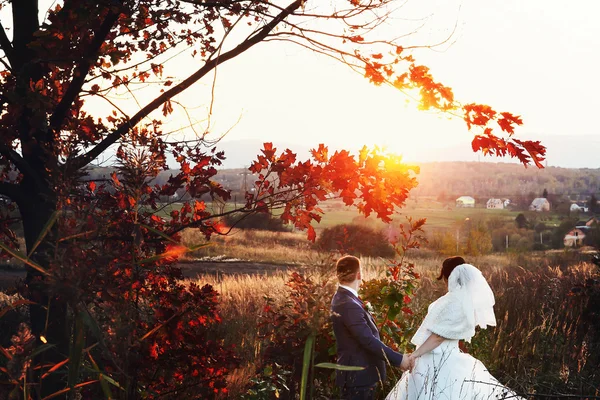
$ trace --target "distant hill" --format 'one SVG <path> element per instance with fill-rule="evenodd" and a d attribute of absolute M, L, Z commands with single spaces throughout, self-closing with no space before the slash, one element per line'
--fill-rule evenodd
<path fill-rule="evenodd" d="M 568 168 L 600 168 L 600 135 L 542 135 L 528 134 L 522 136 L 532 140 L 540 140 L 547 148 L 547 165 Z M 414 154 L 421 154 L 417 159 L 407 158 L 412 162 L 420 163 L 458 161 L 502 162 L 510 163 L 514 160 L 487 157 L 472 151 L 469 145 L 459 144 L 454 146 L 441 148 L 430 143 L 424 142 L 412 145 L 419 147 L 414 149 Z M 217 148 L 224 151 L 227 158 L 224 163 L 223 168 L 242 168 L 249 165 L 255 158 L 263 146 L 263 141 L 256 139 L 246 139 L 242 140 L 223 140 L 217 144 Z M 317 146 L 318 142 L 307 146 L 282 140 L 273 142 L 276 147 L 281 150 L 289 148 L 297 154 L 300 159 L 305 159 L 309 157 L 309 149 Z M 324 137 L 324 141 L 332 151 L 337 148 L 347 148 L 347 144 L 332 143 Z"/>
<path fill-rule="evenodd" d="M 479 202 L 491 197 L 512 198 L 519 196 L 528 198 L 540 197 L 545 188 L 551 196 L 567 198 L 573 201 L 577 200 L 586 201 L 593 194 L 600 198 L 600 169 L 549 167 L 541 170 L 534 167 L 524 168 L 521 164 L 511 163 L 473 162 L 432 162 L 420 164 L 421 171 L 417 178 L 419 182 L 418 187 L 411 192 L 411 197 L 432 196 L 451 200 L 463 195 L 475 197 Z M 237 194 L 239 198 L 243 197 L 244 188 L 250 188 L 256 178 L 244 168 L 224 168 L 219 170 L 216 180 Z M 100 179 L 108 177 L 112 169 L 96 167 L 90 170 L 90 179 Z M 178 170 L 162 171 L 154 182 L 161 184 L 165 183 L 170 175 L 177 175 Z M 249 142 L 245 145 L 254 147 L 254 143 Z M 298 156 L 305 159 L 307 154 Z M 244 152 L 241 145 L 239 151 Z M 248 166 L 252 159 L 248 159 Z"/>
<path fill-rule="evenodd" d="M 263 146 L 264 141 L 251 139 L 244 139 L 246 140 L 224 141 L 219 142 L 216 146 L 218 149 L 224 151 L 226 157 L 222 167 L 224 169 L 234 169 L 248 167 L 256 158 Z M 305 159 L 309 158 L 309 147 L 285 142 L 273 142 L 274 145 L 280 152 L 288 148 L 298 155 L 298 159 Z"/>
<path fill-rule="evenodd" d="M 596 194 L 600 192 L 600 169 L 587 169 L 548 167 L 544 169 L 538 169 L 533 167 L 525 168 L 521 165 L 509 163 L 471 162 L 434 162 L 421 164 L 421 172 L 418 177 L 419 186 L 413 191 L 413 195 L 437 196 L 453 198 L 465 195 L 476 197 L 490 197 L 509 198 L 520 195 L 540 197 L 545 189 L 553 196 L 563 196 L 568 197 L 572 200 L 587 200 L 591 194 Z"/>

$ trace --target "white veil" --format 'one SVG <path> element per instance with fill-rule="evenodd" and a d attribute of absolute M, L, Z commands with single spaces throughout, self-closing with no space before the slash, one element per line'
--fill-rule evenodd
<path fill-rule="evenodd" d="M 476 325 L 484 329 L 488 326 L 497 326 L 493 308 L 495 300 L 492 290 L 479 269 L 469 264 L 462 264 L 453 269 L 448 279 L 448 293 L 431 304 L 427 314 L 421 325 L 411 340 L 413 344 L 420 346 L 433 332 L 448 339 L 470 341 L 474 335 Z"/>
<path fill-rule="evenodd" d="M 496 320 L 493 308 L 495 301 L 494 295 L 489 285 L 479 269 L 469 264 L 463 264 L 456 267 L 451 273 L 448 279 L 448 291 L 460 293 L 467 318 L 473 317 L 473 326 L 478 326 L 484 329 L 488 326 L 496 326 Z"/>

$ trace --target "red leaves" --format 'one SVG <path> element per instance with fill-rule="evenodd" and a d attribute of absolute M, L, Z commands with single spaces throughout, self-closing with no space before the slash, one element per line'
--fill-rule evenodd
<path fill-rule="evenodd" d="M 162 113 L 165 117 L 172 113 L 173 111 L 173 109 L 172 104 L 170 100 L 167 100 L 163 105 L 162 109 Z"/>
<path fill-rule="evenodd" d="M 500 113 L 501 117 L 496 121 L 503 131 L 509 133 L 510 135 L 514 134 L 514 125 L 522 125 L 523 122 L 519 116 L 515 116 L 510 113 L 506 112 Z"/>
<path fill-rule="evenodd" d="M 328 161 L 328 149 L 323 145 L 325 144 L 319 144 L 318 149 L 314 149 L 310 150 L 310 152 L 314 159 L 319 163 L 324 163 Z"/>
<path fill-rule="evenodd" d="M 355 43 L 364 42 L 364 37 L 360 35 L 356 35 L 354 36 L 350 36 L 349 35 L 348 40 L 351 40 L 350 41 Z"/>
<path fill-rule="evenodd" d="M 531 159 L 539 169 L 544 167 L 541 163 L 544 159 L 546 148 L 538 141 L 521 141 L 513 138 L 512 140 L 516 143 L 524 148 L 528 152 Z M 528 165 L 528 157 L 521 156 L 519 158 L 523 164 Z"/>
<path fill-rule="evenodd" d="M 496 113 L 490 106 L 477 104 L 468 104 L 463 107 L 464 112 L 464 116 L 463 118 L 467 124 L 468 129 L 470 129 L 474 126 L 486 126 L 489 121 L 495 117 Z"/>
<path fill-rule="evenodd" d="M 268 161 L 272 161 L 276 151 L 276 148 L 273 148 L 273 144 L 270 142 L 266 142 L 268 143 L 264 143 L 264 147 L 261 151 L 265 156 Z"/>
<path fill-rule="evenodd" d="M 380 85 L 385 82 L 385 78 L 382 72 L 382 65 L 378 63 L 372 62 L 366 62 L 365 67 L 365 72 L 364 76 L 372 83 L 376 85 Z"/>
<path fill-rule="evenodd" d="M 266 143 L 262 153 L 249 169 L 253 172 L 260 172 L 260 176 L 255 185 L 257 189 L 256 193 L 248 196 L 247 208 L 259 211 L 283 208 L 282 219 L 301 229 L 307 230 L 309 239 L 314 241 L 316 236 L 312 223 L 320 220 L 321 209 L 317 205 L 330 197 L 341 197 L 347 205 L 355 205 L 359 211 L 367 216 L 374 212 L 382 221 L 388 221 L 396 208 L 403 205 L 410 189 L 417 185 L 413 174 L 419 172 L 417 168 L 403 164 L 399 158 L 392 155 L 383 154 L 380 150 L 368 150 L 365 146 L 357 158 L 346 151 L 336 151 L 333 155 L 329 155 L 328 148 L 322 144 L 316 149 L 311 150 L 312 160 L 295 163 L 295 155 L 287 150 L 277 157 L 271 143 Z M 268 181 L 273 176 L 275 185 Z"/>
<path fill-rule="evenodd" d="M 164 65 L 160 64 L 151 63 L 151 69 L 152 71 L 156 76 L 161 77 L 163 73 L 163 66 Z"/>
<path fill-rule="evenodd" d="M 520 117 L 507 112 L 503 112 L 499 114 L 490 107 L 486 105 L 469 104 L 463 107 L 465 114 L 464 118 L 470 130 L 472 126 L 478 126 L 484 128 L 484 134 L 475 136 L 472 142 L 473 151 L 482 151 L 486 156 L 487 154 L 503 157 L 507 155 L 518 159 L 526 167 L 531 161 L 539 168 L 544 168 L 541 163 L 544 159 L 546 148 L 538 141 L 523 141 L 513 138 L 514 130 L 514 126 L 523 124 Z M 509 139 L 500 138 L 494 134 L 488 125 L 491 120 L 496 120 L 502 131 L 509 133 Z"/>
<path fill-rule="evenodd" d="M 116 172 L 112 172 L 111 174 L 111 178 L 115 187 L 120 187 L 121 185 L 121 184 L 117 176 Z"/>
<path fill-rule="evenodd" d="M 316 233 L 314 228 L 310 225 L 309 225 L 307 229 L 307 239 L 311 241 L 311 242 L 315 242 L 316 238 Z"/>
<path fill-rule="evenodd" d="M 544 157 L 546 150 L 544 146 L 538 141 L 523 141 L 513 138 L 507 140 L 496 136 L 491 133 L 491 129 L 487 128 L 485 132 L 485 136 L 481 135 L 476 135 L 472 142 L 473 151 L 482 151 L 484 155 L 491 155 L 503 157 L 508 155 L 513 158 L 517 158 L 526 167 L 531 161 L 539 168 L 545 168 L 541 163 L 545 159 Z"/>
<path fill-rule="evenodd" d="M 503 132 L 510 138 L 514 135 L 516 126 L 523 125 L 521 118 L 508 112 L 499 113 L 487 105 L 471 103 L 463 106 L 456 102 L 451 88 L 435 81 L 428 67 L 416 64 L 411 55 L 404 55 L 404 48 L 398 46 L 386 55 L 382 53 L 373 54 L 369 57 L 362 56 L 357 50 L 355 54 L 357 59 L 364 63 L 364 76 L 372 83 L 376 85 L 387 83 L 403 91 L 413 91 L 418 93 L 419 108 L 423 110 L 435 109 L 446 112 L 460 110 L 469 130 L 475 127 L 483 129 L 485 134 L 474 137 L 472 146 L 475 152 L 480 150 L 487 154 L 492 154 L 500 156 L 509 155 L 517 158 L 526 166 L 532 161 L 540 168 L 546 150 L 539 142 L 535 143 L 527 141 L 515 141 L 508 143 L 491 133 L 490 122 L 495 121 Z M 397 71 L 398 67 L 401 63 L 408 64 L 404 71 Z"/>

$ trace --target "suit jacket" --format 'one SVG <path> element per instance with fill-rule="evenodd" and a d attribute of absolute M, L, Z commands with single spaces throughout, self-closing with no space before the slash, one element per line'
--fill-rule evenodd
<path fill-rule="evenodd" d="M 343 365 L 365 367 L 363 371 L 336 371 L 336 384 L 340 387 L 370 386 L 385 380 L 387 362 L 397 366 L 401 364 L 403 356 L 381 342 L 378 330 L 372 316 L 365 310 L 361 301 L 348 290 L 340 287 L 332 299 L 331 308 L 331 315 L 334 333 L 337 343 L 338 364 Z"/>

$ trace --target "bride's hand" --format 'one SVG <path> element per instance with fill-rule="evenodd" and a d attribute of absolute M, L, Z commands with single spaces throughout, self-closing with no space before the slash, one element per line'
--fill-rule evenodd
<path fill-rule="evenodd" d="M 414 367 L 415 363 L 415 359 L 412 354 L 405 354 L 405 355 L 402 360 L 400 367 L 402 371 L 407 371 L 411 372 Z"/>
<path fill-rule="evenodd" d="M 409 369 L 408 367 L 409 372 L 412 372 L 415 366 L 416 361 L 417 357 L 415 357 L 411 354 L 409 357 Z"/>

